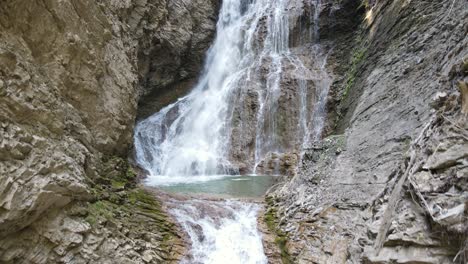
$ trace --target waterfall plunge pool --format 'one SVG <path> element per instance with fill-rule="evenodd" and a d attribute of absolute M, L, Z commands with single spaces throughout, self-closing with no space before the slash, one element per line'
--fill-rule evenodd
<path fill-rule="evenodd" d="M 279 182 L 283 176 L 251 175 L 242 176 L 238 175 L 213 175 L 211 176 L 202 176 L 180 177 L 180 182 L 177 177 L 151 176 L 145 180 L 145 184 L 148 186 L 154 187 L 170 193 L 189 194 L 205 194 L 219 196 L 255 198 L 263 196 L 270 187 Z"/>
<path fill-rule="evenodd" d="M 200 176 L 182 177 L 185 181 L 173 180 L 178 177 L 150 176 L 145 180 L 145 185 L 165 192 L 165 203 L 170 214 L 174 217 L 184 230 L 190 243 L 190 249 L 179 263 L 184 264 L 267 264 L 268 260 L 264 252 L 262 234 L 257 227 L 257 216 L 262 210 L 261 198 L 269 188 L 281 180 L 283 176 L 249 175 L 213 175 L 209 176 Z"/>

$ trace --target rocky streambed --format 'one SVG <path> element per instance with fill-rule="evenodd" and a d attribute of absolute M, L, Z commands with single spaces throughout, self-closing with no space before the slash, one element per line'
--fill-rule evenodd
<path fill-rule="evenodd" d="M 264 212 L 264 195 L 267 189 L 280 180 L 280 176 L 269 176 L 277 179 L 266 181 L 261 181 L 262 176 L 242 176 L 238 177 L 224 176 L 225 185 L 232 185 L 233 191 L 224 193 L 211 185 L 220 186 L 219 180 L 192 183 L 190 188 L 182 188 L 178 185 L 174 188 L 165 187 L 146 187 L 163 205 L 165 210 L 176 222 L 187 246 L 185 255 L 179 261 L 183 263 L 281 263 L 280 251 L 277 245 L 276 233 L 269 230 L 272 226 L 266 223 L 262 216 Z M 244 189 L 238 189 L 239 182 L 251 184 L 255 181 L 264 188 L 257 187 L 246 193 Z"/>

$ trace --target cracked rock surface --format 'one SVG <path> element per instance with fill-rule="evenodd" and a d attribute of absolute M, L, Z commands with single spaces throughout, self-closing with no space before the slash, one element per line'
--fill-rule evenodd
<path fill-rule="evenodd" d="M 277 227 L 289 237 L 285 248 L 294 263 L 465 263 L 467 254 L 467 184 L 466 178 L 468 130 L 466 112 L 466 90 L 468 53 L 466 36 L 467 12 L 466 3 L 451 1 L 384 1 L 370 1 L 362 25 L 356 31 L 353 50 L 347 62 L 337 53 L 331 57 L 330 63 L 341 63 L 347 66 L 341 72 L 339 66 L 333 69 L 337 77 L 331 92 L 333 99 L 329 101 L 329 120 L 334 117 L 336 122 L 325 139 L 304 153 L 298 173 L 269 194 L 269 210 L 276 213 Z"/>
<path fill-rule="evenodd" d="M 0 263 L 49 263 L 53 262 L 84 263 L 93 260 L 103 263 L 112 262 L 120 250 L 138 241 L 125 233 L 112 239 L 104 233 L 95 233 L 89 223 L 83 220 L 86 215 L 70 216 L 72 208 L 87 208 L 99 200 L 111 199 L 104 189 L 96 193 L 96 187 L 120 185 L 116 180 L 100 183 L 105 165 L 103 161 L 117 156 L 122 157 L 128 156 L 132 143 L 133 128 L 137 113 L 137 101 L 159 87 L 165 87 L 170 83 L 194 75 L 201 65 L 201 59 L 213 35 L 218 6 L 218 1 L 146 0 L 127 1 L 113 0 L 67 0 L 63 1 L 45 0 L 21 0 L 0 2 L 0 239 Z M 161 263 L 159 249 L 141 246 L 129 259 L 137 263 Z M 164 230 L 156 228 L 152 234 L 162 236 Z M 124 218 L 114 217 L 114 222 L 118 224 Z M 141 232 L 133 229 L 135 237 Z M 96 259 L 96 253 L 103 258 Z"/>

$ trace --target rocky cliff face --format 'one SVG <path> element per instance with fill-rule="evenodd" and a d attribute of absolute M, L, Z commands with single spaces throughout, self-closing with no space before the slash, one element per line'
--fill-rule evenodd
<path fill-rule="evenodd" d="M 205 54 L 214 37 L 220 0 L 195 0 L 189 1 L 174 0 L 170 1 L 156 1 L 150 5 L 159 10 L 146 12 L 144 18 L 148 21 L 144 23 L 138 57 L 138 65 L 140 81 L 140 90 L 141 94 L 138 107 L 138 118 L 144 118 L 158 111 L 163 107 L 173 102 L 178 98 L 184 96 L 195 83 L 199 74 L 202 70 Z M 148 5 L 143 5 L 145 9 L 149 9 Z"/>
<path fill-rule="evenodd" d="M 147 241 L 156 240 L 161 246 L 170 239 L 167 227 L 155 226 L 152 230 L 138 227 L 123 218 L 129 217 L 124 208 L 116 209 L 118 216 L 109 208 L 130 202 L 148 204 L 158 212 L 157 206 L 140 195 L 133 195 L 134 180 L 124 166 L 111 157 L 127 155 L 132 143 L 132 136 L 139 95 L 146 95 L 157 85 L 166 86 L 173 81 L 193 75 L 201 65 L 201 58 L 214 31 L 214 23 L 218 2 L 194 1 L 189 4 L 178 0 L 104 1 L 84 1 L 3 1 L 0 5 L 0 162 L 0 261 L 8 263 L 48 263 L 60 261 L 78 263 L 94 260 L 103 263 L 116 260 L 142 262 L 160 262 L 167 252 L 162 246 L 154 248 Z M 149 214 L 143 220 L 161 224 L 169 220 Z M 84 221 L 87 216 L 105 221 Z M 106 194 L 121 191 L 118 197 Z M 113 221 L 105 217 L 110 210 Z M 168 72 L 167 64 L 176 67 Z M 105 227 L 96 229 L 96 223 Z"/>
<path fill-rule="evenodd" d="M 331 55 L 329 66 L 336 76 L 329 102 L 329 136 L 304 154 L 299 173 L 273 192 L 268 199 L 270 205 L 267 214 L 271 215 L 278 232 L 289 239 L 282 244 L 286 255 L 295 263 L 448 263 L 466 261 L 467 211 L 467 137 L 466 102 L 467 51 L 466 26 L 468 21 L 466 4 L 461 1 L 382 1 L 368 3 L 361 26 L 355 30 L 353 42 L 346 38 L 334 40 L 337 46 L 354 46 L 348 55 L 337 50 Z M 333 130 L 332 120 L 337 120 Z"/>

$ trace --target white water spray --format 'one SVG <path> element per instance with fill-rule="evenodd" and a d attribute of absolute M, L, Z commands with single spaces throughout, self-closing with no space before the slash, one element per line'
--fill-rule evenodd
<path fill-rule="evenodd" d="M 197 263 L 212 264 L 262 264 L 267 263 L 267 259 L 263 251 L 262 239 L 257 229 L 256 216 L 260 207 L 255 204 L 246 203 L 235 201 L 220 202 L 200 200 L 193 200 L 170 211 L 178 220 L 189 235 L 192 246 L 189 255 L 181 262 L 187 264 Z"/>
<path fill-rule="evenodd" d="M 227 140 L 226 134 L 228 107 L 228 98 L 241 74 L 239 70 L 241 62 L 243 35 L 242 29 L 244 25 L 241 13 L 241 1 L 235 0 L 228 0 L 223 3 L 217 28 L 217 36 L 213 45 L 208 53 L 205 69 L 198 83 L 191 93 L 147 119 L 137 125 L 135 141 L 138 162 L 150 172 L 151 176 L 161 175 L 171 177 L 197 175 L 225 174 L 230 163 L 225 159 L 226 153 L 224 146 Z"/>
<path fill-rule="evenodd" d="M 314 46 L 313 68 L 304 66 L 303 62 L 289 49 L 291 21 L 290 8 L 295 5 L 303 6 L 301 1 L 273 0 L 224 0 L 220 11 L 216 38 L 208 53 L 203 73 L 191 93 L 145 120 L 137 124 L 135 136 L 137 162 L 150 173 L 149 181 L 158 184 L 206 180 L 208 175 L 238 174 L 237 162 L 251 163 L 249 171 L 254 173 L 258 164 L 272 153 L 284 153 L 298 150 L 319 134 L 323 126 L 323 112 L 330 79 L 323 67 L 319 67 L 326 59 L 318 44 Z M 251 137 L 254 143 L 251 158 L 246 154 L 244 160 L 233 160 L 232 156 L 233 138 Z M 257 107 L 253 116 L 254 128 L 247 118 L 239 118 L 236 125 L 233 124 L 235 111 L 247 111 L 242 107 L 238 107 L 248 98 L 253 98 L 251 94 L 256 94 Z M 288 116 L 292 112 L 284 112 L 284 95 L 287 85 L 297 85 L 299 91 L 296 96 L 297 103 L 291 106 L 298 105 L 298 116 Z M 286 119 L 297 120 L 298 130 L 293 129 L 285 130 Z M 314 0 L 312 4 L 319 10 L 321 1 Z M 317 21 L 315 21 L 314 36 L 318 36 Z M 242 131 L 253 130 L 253 134 L 249 135 Z M 318 20 L 318 11 L 312 18 Z M 240 147 L 242 152 L 249 147 Z M 289 80 L 292 84 L 284 84 Z"/>

